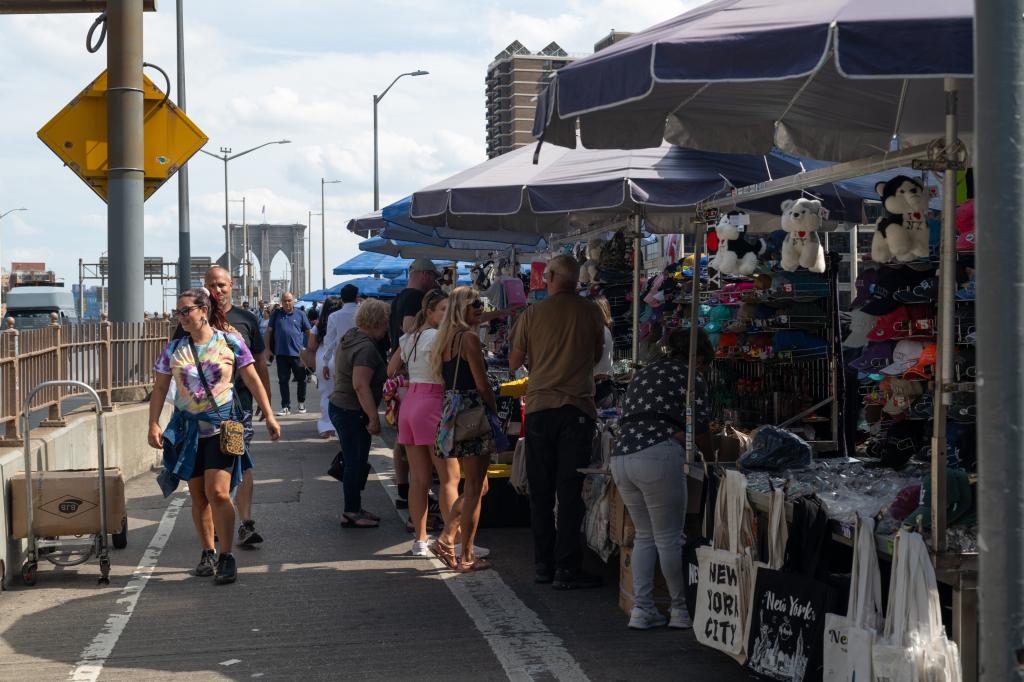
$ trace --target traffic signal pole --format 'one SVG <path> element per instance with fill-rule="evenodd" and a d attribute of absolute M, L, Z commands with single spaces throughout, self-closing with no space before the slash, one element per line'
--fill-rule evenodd
<path fill-rule="evenodd" d="M 144 314 L 144 153 L 143 115 L 144 111 L 143 76 L 143 0 L 109 0 L 107 4 L 108 130 L 109 148 L 108 193 L 108 245 L 110 269 L 110 297 L 109 318 L 113 321 L 142 321 Z"/>

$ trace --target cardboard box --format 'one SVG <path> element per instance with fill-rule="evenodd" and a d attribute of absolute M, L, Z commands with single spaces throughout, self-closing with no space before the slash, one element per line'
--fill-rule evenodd
<path fill-rule="evenodd" d="M 620 547 L 632 547 L 635 536 L 635 528 L 630 518 L 627 510 L 614 482 L 610 482 L 609 515 L 609 537 L 612 542 Z"/>
<path fill-rule="evenodd" d="M 633 547 L 620 547 L 619 605 L 621 610 L 628 615 L 634 607 L 632 561 Z M 655 567 L 653 594 L 656 608 L 665 615 L 669 615 L 671 604 L 671 599 L 665 579 L 661 571 L 660 564 Z"/>
<path fill-rule="evenodd" d="M 99 482 L 97 469 L 36 472 L 32 472 L 33 516 L 33 528 L 37 536 L 61 536 L 98 533 L 100 524 L 99 505 Z M 119 468 L 106 468 L 105 473 L 105 492 L 107 507 L 107 529 L 109 533 L 119 532 L 125 513 L 125 484 Z M 16 538 L 27 537 L 25 476 L 23 472 L 19 472 L 10 479 L 11 495 L 12 536 Z"/>

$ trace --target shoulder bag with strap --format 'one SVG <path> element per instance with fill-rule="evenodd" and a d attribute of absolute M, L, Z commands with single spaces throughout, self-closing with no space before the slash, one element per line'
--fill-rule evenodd
<path fill-rule="evenodd" d="M 469 441 L 491 434 L 491 426 L 484 405 L 479 405 L 468 409 L 460 410 L 455 418 L 454 431 L 454 438 L 455 442 Z M 453 381 L 453 387 L 458 387 L 458 378 L 461 360 L 462 335 L 459 336 L 457 361 Z M 452 389 L 457 392 L 457 388 Z"/>
<path fill-rule="evenodd" d="M 240 456 L 245 454 L 244 425 L 240 420 L 228 419 L 222 419 L 220 423 L 220 448 L 223 455 Z M 188 340 L 193 356 L 199 378 L 210 402 L 220 411 L 203 371 L 199 354 L 192 338 L 189 335 Z M 236 405 L 238 396 L 233 396 L 232 405 Z"/>

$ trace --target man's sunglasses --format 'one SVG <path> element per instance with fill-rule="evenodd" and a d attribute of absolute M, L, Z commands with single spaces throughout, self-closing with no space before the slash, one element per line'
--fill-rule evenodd
<path fill-rule="evenodd" d="M 184 317 L 190 314 L 191 311 L 201 307 L 203 307 L 198 305 L 190 305 L 180 309 L 170 310 L 172 316 Z"/>

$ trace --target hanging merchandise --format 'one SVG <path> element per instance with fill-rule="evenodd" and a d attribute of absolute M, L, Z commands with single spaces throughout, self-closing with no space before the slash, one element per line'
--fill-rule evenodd
<path fill-rule="evenodd" d="M 876 190 L 880 196 L 885 215 L 878 221 L 872 243 L 872 259 L 879 263 L 887 263 L 894 259 L 901 262 L 908 262 L 918 258 L 929 257 L 929 230 L 926 221 L 929 199 L 923 182 L 918 178 L 899 175 L 887 181 L 877 183 Z"/>
<path fill-rule="evenodd" d="M 718 488 L 721 480 L 712 469 L 702 463 L 694 465 L 702 476 L 699 509 L 699 534 L 687 534 L 683 549 L 684 561 L 684 571 L 687 582 L 686 595 L 688 613 L 696 615 L 700 581 L 699 551 L 709 546 L 708 538 L 714 535 L 714 511 L 716 507 Z"/>
<path fill-rule="evenodd" d="M 758 263 L 758 256 L 765 252 L 766 246 L 764 239 L 759 239 L 753 245 L 744 238 L 744 231 L 749 224 L 749 215 L 743 211 L 734 210 L 722 216 L 715 229 L 718 239 L 718 251 L 710 266 L 722 274 L 735 274 L 750 275 L 754 273 Z"/>
<path fill-rule="evenodd" d="M 547 285 L 544 275 L 547 263 L 539 261 L 535 261 L 531 263 L 530 286 L 531 293 L 539 291 L 546 291 Z"/>
<path fill-rule="evenodd" d="M 822 548 L 826 531 L 827 515 L 822 505 L 812 498 L 801 498 L 794 506 L 794 519 L 786 549 L 786 561 L 781 571 L 759 567 L 751 601 L 747 668 L 769 679 L 790 682 L 821 679 L 825 613 L 834 606 L 835 594 L 831 587 L 816 579 L 821 570 Z"/>
<path fill-rule="evenodd" d="M 899 682 L 962 682 L 962 672 L 958 646 L 948 639 L 943 624 L 935 574 L 924 540 L 918 533 L 902 531 L 896 536 L 884 633 L 873 646 L 872 655 L 873 674 L 875 680 Z"/>
<path fill-rule="evenodd" d="M 587 285 L 598 281 L 598 273 L 600 268 L 600 264 L 605 247 L 608 243 L 607 240 L 600 238 L 593 238 L 588 241 L 585 252 L 586 260 L 582 263 L 580 273 L 580 283 Z"/>
<path fill-rule="evenodd" d="M 782 246 L 780 266 L 787 271 L 793 271 L 800 267 L 822 274 L 825 270 L 825 254 L 817 233 L 821 226 L 823 208 L 820 201 L 801 198 L 796 200 L 786 200 L 781 204 L 782 213 L 781 226 L 787 234 Z"/>
<path fill-rule="evenodd" d="M 745 660 L 746 650 L 745 634 L 750 596 L 754 539 L 753 514 L 746 495 L 746 477 L 737 471 L 726 471 L 725 482 L 719 491 L 715 509 L 715 526 L 713 546 L 699 548 L 697 552 L 699 567 L 699 586 L 694 621 L 695 637 L 700 643 L 728 654 L 741 662 Z"/>
<path fill-rule="evenodd" d="M 874 534 L 874 519 L 870 517 L 858 518 L 853 539 L 853 557 L 850 592 L 845 616 L 832 613 L 826 614 L 825 629 L 823 682 L 855 682 L 859 680 L 872 681 L 871 653 L 875 638 L 884 623 L 882 612 L 880 572 Z"/>

